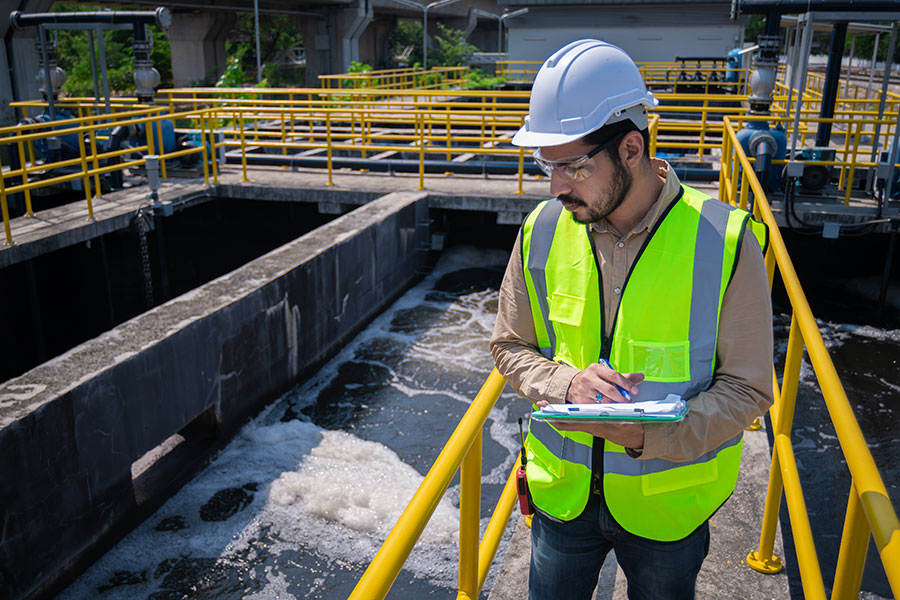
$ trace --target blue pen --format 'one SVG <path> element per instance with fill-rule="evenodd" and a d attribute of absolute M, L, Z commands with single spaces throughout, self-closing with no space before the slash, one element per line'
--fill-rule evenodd
<path fill-rule="evenodd" d="M 617 389 L 624 398 L 628 401 L 632 400 L 631 394 L 627 390 L 620 386 L 616 384 L 614 384 Z M 599 358 L 598 362 L 603 365 L 610 369 L 615 370 L 609 362 L 609 361 L 603 358 Z M 603 396 L 599 393 L 597 396 L 597 400 L 602 400 Z"/>

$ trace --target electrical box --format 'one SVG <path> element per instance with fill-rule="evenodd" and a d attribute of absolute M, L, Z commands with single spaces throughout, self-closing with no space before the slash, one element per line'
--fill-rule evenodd
<path fill-rule="evenodd" d="M 835 173 L 835 168 L 831 165 L 816 165 L 803 163 L 803 173 L 799 176 L 798 180 L 802 189 L 808 192 L 820 192 L 830 183 Z M 812 148 L 804 148 L 798 154 L 797 158 L 803 161 L 817 161 L 830 162 L 836 160 L 836 149 L 825 147 L 816 147 Z"/>

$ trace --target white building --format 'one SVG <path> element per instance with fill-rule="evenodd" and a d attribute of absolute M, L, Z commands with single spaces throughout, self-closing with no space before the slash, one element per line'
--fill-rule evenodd
<path fill-rule="evenodd" d="M 672 0 L 666 1 L 620 0 L 500 0 L 500 4 L 511 10 L 528 7 L 528 13 L 506 20 L 509 60 L 543 61 L 554 51 L 569 42 L 583 38 L 596 38 L 621 46 L 636 61 L 673 61 L 677 57 L 725 57 L 729 50 L 743 45 L 743 29 L 747 21 L 745 15 L 734 22 L 730 20 L 730 0 L 710 1 Z"/>

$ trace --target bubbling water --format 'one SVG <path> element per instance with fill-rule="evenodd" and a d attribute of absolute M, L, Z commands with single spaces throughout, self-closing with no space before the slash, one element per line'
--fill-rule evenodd
<path fill-rule="evenodd" d="M 237 599 L 302 598 L 345 598 L 401 514 L 491 368 L 488 343 L 496 310 L 497 290 L 508 253 L 458 247 L 445 252 L 433 272 L 374 321 L 314 376 L 275 402 L 244 427 L 212 463 L 59 596 L 65 600 L 99 596 L 112 600 L 195 598 Z M 459 484 L 449 487 L 393 588 L 404 597 L 446 597 L 456 586 Z M 513 417 L 527 413 L 530 404 L 507 391 L 490 414 L 486 430 L 484 494 L 496 500 L 518 450 L 518 430 Z"/>

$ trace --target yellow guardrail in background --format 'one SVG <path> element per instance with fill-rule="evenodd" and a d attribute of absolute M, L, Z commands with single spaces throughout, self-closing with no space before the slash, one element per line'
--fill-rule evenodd
<path fill-rule="evenodd" d="M 731 119 L 726 116 L 720 176 L 720 199 L 743 208 L 748 207 L 748 194 L 753 193 L 753 215 L 768 224 L 771 245 L 765 258 L 771 287 L 776 266 L 787 291 L 793 313 L 781 387 L 773 366 L 773 385 L 776 402 L 770 410 L 774 440 L 771 467 L 759 546 L 748 555 L 748 565 L 759 571 L 768 573 L 781 571 L 781 560 L 772 554 L 782 493 L 786 498 L 804 596 L 809 599 L 825 599 L 825 591 L 799 475 L 790 438 L 804 347 L 808 354 L 852 479 L 832 595 L 836 599 L 858 598 L 869 537 L 873 536 L 894 596 L 900 596 L 900 523 L 829 355 L 790 258 L 773 213 L 751 163 L 737 140 L 737 129 Z"/>
<path fill-rule="evenodd" d="M 468 87 L 469 67 L 463 65 L 459 67 L 434 67 L 428 70 L 410 68 L 366 71 L 362 72 L 318 76 L 322 88 L 333 90 L 356 89 L 398 90 L 417 89 L 450 89 L 459 88 L 464 89 Z"/>
<path fill-rule="evenodd" d="M 348 151 L 362 158 L 400 152 L 415 153 L 419 159 L 419 186 L 424 189 L 424 161 L 438 157 L 461 162 L 467 157 L 492 155 L 501 160 L 519 156 L 517 194 L 523 191 L 525 156 L 508 142 L 525 115 L 529 93 L 524 91 L 357 88 L 189 88 L 160 90 L 159 97 L 171 114 L 159 118 L 178 119 L 182 128 L 186 122 L 207 134 L 210 127 L 225 136 L 221 146 L 240 151 L 243 174 L 247 180 L 247 152 L 327 153 L 328 184 L 332 184 L 333 151 Z M 33 214 L 29 192 L 38 187 L 83 178 L 89 170 L 94 189 L 84 188 L 89 214 L 91 193 L 100 189 L 100 162 L 113 156 L 97 152 L 96 145 L 104 139 L 103 127 L 87 127 L 80 133 L 88 139 L 78 159 L 47 164 L 37 159 L 33 146 L 34 139 L 68 133 L 77 125 L 116 125 L 109 118 L 133 119 L 140 110 L 162 111 L 162 106 L 149 107 L 124 101 L 115 105 L 111 116 L 92 98 L 81 103 L 63 98 L 57 105 L 83 116 L 47 124 L 22 125 L 0 129 L 0 142 L 20 146 L 18 155 L 27 157 L 25 165 L 14 171 L 6 170 L 0 182 L 3 187 L 9 178 L 26 177 L 25 187 L 0 188 L 0 195 L 24 191 L 28 214 Z M 741 117 L 745 96 L 736 94 L 677 93 L 656 91 L 661 104 L 656 109 L 654 149 L 716 162 L 722 142 L 724 116 Z M 879 147 L 887 147 L 893 135 L 899 101 L 895 95 L 886 98 L 887 110 L 880 121 L 871 109 L 876 99 L 842 98 L 831 121 L 837 134 L 843 136 L 843 148 L 837 148 L 839 160 L 823 163 L 840 168 L 839 189 L 845 193 L 844 202 L 849 204 L 854 172 L 861 167 L 871 167 L 871 140 L 877 128 Z M 818 118 L 813 91 L 806 94 L 799 126 L 800 148 L 823 120 Z M 333 80 L 362 76 L 372 87 L 376 78 L 415 76 L 401 85 L 409 85 L 426 72 L 412 69 L 396 69 L 376 72 L 330 76 Z M 785 123 L 790 137 L 793 124 L 784 117 L 787 87 L 780 83 L 769 121 Z M 682 68 L 681 63 L 641 63 L 651 80 L 653 72 L 670 73 Z M 529 73 L 539 67 L 539 62 L 507 61 L 498 65 L 499 69 L 517 68 Z M 44 110 L 45 103 L 27 102 L 18 107 L 22 110 Z M 47 172 L 55 168 L 68 169 L 64 175 L 47 177 Z M 16 138 L 43 130 L 43 136 Z M 4 228 L 10 230 L 9 218 L 4 217 Z M 162 177 L 167 165 L 162 161 Z"/>
<path fill-rule="evenodd" d="M 507 381 L 494 369 L 489 376 L 383 544 L 349 596 L 350 600 L 379 600 L 385 597 L 455 474 L 460 469 L 460 506 L 458 599 L 474 600 L 478 597 L 506 526 L 516 502 L 515 472 L 518 465 L 518 457 L 479 545 L 482 448 L 483 428 L 486 420 Z"/>
<path fill-rule="evenodd" d="M 162 147 L 162 121 L 172 119 L 190 119 L 196 121 L 202 140 L 208 143 L 213 156 L 217 147 L 214 137 L 213 116 L 209 110 L 195 111 L 174 114 L 165 112 L 165 107 L 147 107 L 109 115 L 100 115 L 0 128 L 0 146 L 14 145 L 22 162 L 17 169 L 6 168 L 0 163 L 0 212 L 3 218 L 6 245 L 14 244 L 10 221 L 7 198 L 11 194 L 22 192 L 25 199 L 26 217 L 34 216 L 30 192 L 35 188 L 51 186 L 75 180 L 81 180 L 85 196 L 88 220 L 94 220 L 93 200 L 101 188 L 99 175 L 145 165 L 143 153 L 160 156 L 161 176 L 166 177 L 165 160 L 193 154 L 201 154 L 204 172 L 204 183 L 209 184 L 209 168 L 211 163 L 214 182 L 218 181 L 218 168 L 216 162 L 207 160 L 207 143 L 202 143 L 197 147 L 165 153 Z M 145 124 L 145 133 L 143 144 L 113 151 L 98 151 L 99 132 L 119 126 L 131 126 Z M 50 162 L 36 161 L 34 146 L 35 141 L 70 135 L 77 136 L 79 157 Z M 68 169 L 59 175 L 30 181 L 29 176 Z M 118 159 L 128 157 L 120 162 L 104 164 L 111 159 Z M 7 184 L 7 179 L 19 179 L 19 183 Z"/>
<path fill-rule="evenodd" d="M 495 74 L 499 77 L 501 77 L 508 81 L 529 82 L 533 81 L 542 64 L 540 61 L 508 60 L 496 61 Z"/>

